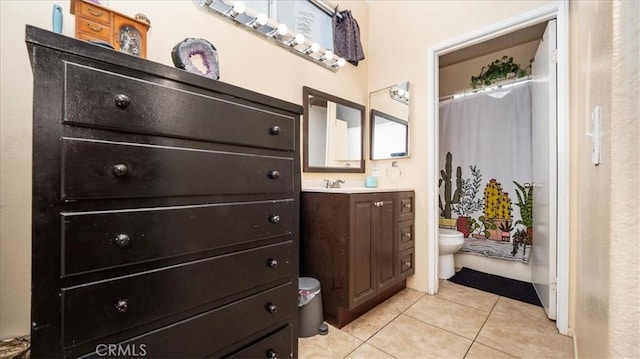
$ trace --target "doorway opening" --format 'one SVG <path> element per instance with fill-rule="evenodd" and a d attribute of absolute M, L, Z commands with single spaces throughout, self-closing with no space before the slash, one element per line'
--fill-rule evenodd
<path fill-rule="evenodd" d="M 435 294 L 438 289 L 438 232 L 441 210 L 436 199 L 439 195 L 440 163 L 441 154 L 439 147 L 439 113 L 440 81 L 439 77 L 440 59 L 444 56 L 480 44 L 485 45 L 487 41 L 528 28 L 542 26 L 554 18 L 557 30 L 557 86 L 554 86 L 555 94 L 549 94 L 557 106 L 557 120 L 545 129 L 551 140 L 557 144 L 557 148 L 552 149 L 551 167 L 557 169 L 557 173 L 547 173 L 548 178 L 555 179 L 556 192 L 549 194 L 548 207 L 556 208 L 557 212 L 550 215 L 550 224 L 556 227 L 556 234 L 550 234 L 557 242 L 547 244 L 554 252 L 547 262 L 547 282 L 540 285 L 547 294 L 538 292 L 543 296 L 551 297 L 556 304 L 555 308 L 545 305 L 550 317 L 556 318 L 556 325 L 560 333 L 568 334 L 568 305 L 569 285 L 568 281 L 569 259 L 568 243 L 569 239 L 568 221 L 569 217 L 569 182 L 568 81 L 568 9 L 566 3 L 557 2 L 436 46 L 429 49 L 429 57 L 428 72 L 431 80 L 428 84 L 428 105 L 432 121 L 429 121 L 427 139 L 431 145 L 427 168 L 428 187 L 427 198 L 433 199 L 428 202 L 427 217 L 428 268 L 429 272 L 427 287 L 429 294 Z M 558 289 L 554 294 L 553 289 Z"/>

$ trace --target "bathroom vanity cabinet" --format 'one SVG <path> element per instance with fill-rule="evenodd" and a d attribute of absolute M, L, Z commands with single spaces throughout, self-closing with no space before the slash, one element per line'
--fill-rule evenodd
<path fill-rule="evenodd" d="M 33 27 L 27 26 L 26 39 L 34 76 L 33 115 L 33 187 L 31 357 L 98 357 L 108 355 L 184 358 L 221 357 L 297 357 L 300 160 L 299 156 L 300 106 L 177 69 Z"/>
<path fill-rule="evenodd" d="M 321 287 L 325 320 L 338 327 L 342 327 L 405 287 L 407 277 L 414 272 L 413 224 L 414 220 L 414 193 L 410 190 L 396 192 L 342 193 L 303 192 L 301 203 L 302 238 L 301 245 L 301 275 L 317 278 L 320 282 Z"/>

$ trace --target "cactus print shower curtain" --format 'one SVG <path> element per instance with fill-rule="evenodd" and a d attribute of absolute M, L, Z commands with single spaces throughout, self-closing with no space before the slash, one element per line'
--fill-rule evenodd
<path fill-rule="evenodd" d="M 440 206 L 441 226 L 450 226 L 464 233 L 467 239 L 462 251 L 486 256 L 517 260 L 528 262 L 531 242 L 531 187 L 532 170 L 531 141 L 532 135 L 531 82 L 527 81 L 504 88 L 473 94 L 440 102 L 439 130 Z"/>

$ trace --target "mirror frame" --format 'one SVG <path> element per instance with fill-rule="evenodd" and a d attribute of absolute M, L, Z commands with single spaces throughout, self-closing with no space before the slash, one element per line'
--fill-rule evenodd
<path fill-rule="evenodd" d="M 366 122 L 365 117 L 366 106 L 325 93 L 303 85 L 303 105 L 304 109 L 303 118 L 303 172 L 345 173 L 363 173 L 366 171 L 365 166 L 365 146 L 364 142 L 365 138 L 365 128 Z M 359 110 L 361 114 L 361 159 L 359 168 L 337 167 L 316 167 L 309 166 L 308 146 L 309 142 L 308 122 L 309 110 L 309 96 L 316 96 L 324 98 L 329 101 Z"/>
<path fill-rule="evenodd" d="M 410 154 L 409 151 L 409 121 L 407 121 L 372 108 L 370 111 L 370 159 L 373 161 L 395 159 L 408 158 Z M 405 142 L 405 155 L 396 157 L 374 158 L 374 153 L 373 146 L 374 148 L 375 125 L 375 117 L 380 117 L 390 121 L 395 122 L 406 125 Z"/>

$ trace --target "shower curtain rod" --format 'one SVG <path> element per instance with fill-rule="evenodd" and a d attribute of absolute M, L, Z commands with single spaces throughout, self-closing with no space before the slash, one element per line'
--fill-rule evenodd
<path fill-rule="evenodd" d="M 472 95 L 483 92 L 503 87 L 503 86 L 508 85 L 510 86 L 526 82 L 531 80 L 531 76 L 530 75 L 520 78 L 513 80 L 505 80 L 495 84 L 486 87 L 475 89 L 469 89 L 458 92 L 450 95 L 444 96 L 439 98 L 439 102 L 457 97 L 462 97 Z"/>

